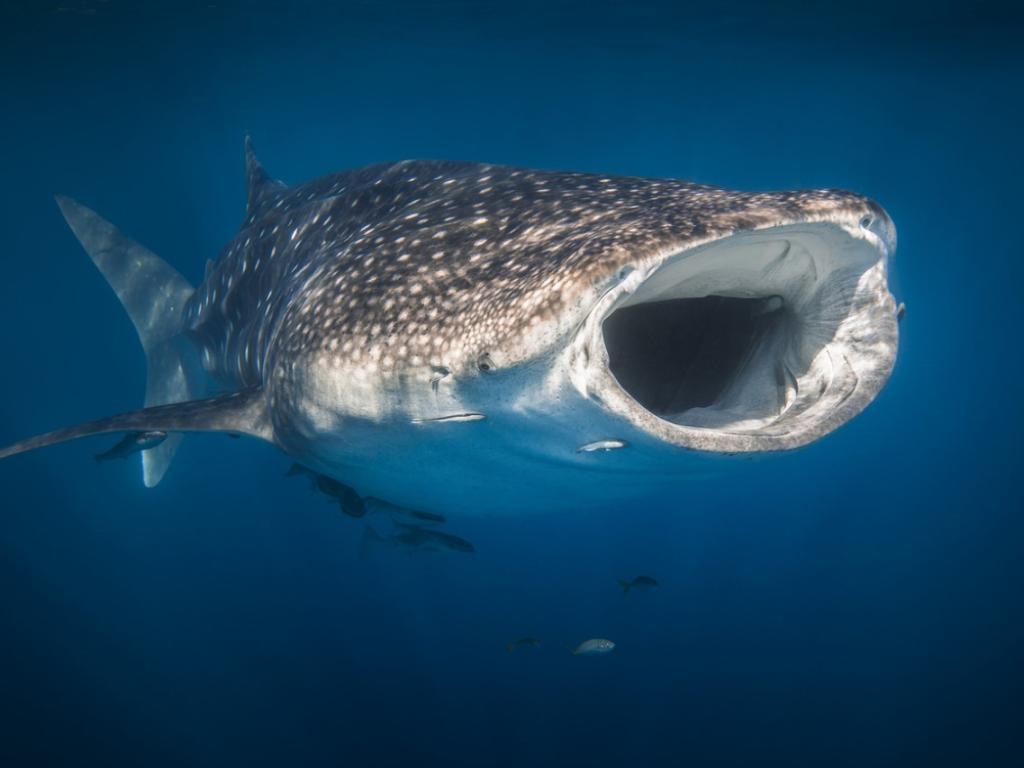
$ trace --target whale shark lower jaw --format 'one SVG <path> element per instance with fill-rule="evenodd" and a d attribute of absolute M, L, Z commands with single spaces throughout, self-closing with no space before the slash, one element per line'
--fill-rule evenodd
<path fill-rule="evenodd" d="M 888 260 L 895 247 L 895 229 L 882 212 L 874 216 L 808 222 L 744 232 L 676 252 L 662 254 L 622 270 L 620 281 L 604 294 L 581 327 L 567 353 L 568 374 L 575 389 L 655 440 L 689 449 L 727 453 L 778 451 L 800 447 L 833 431 L 864 409 L 882 389 L 892 370 L 897 351 L 898 329 L 895 302 L 887 287 Z"/>

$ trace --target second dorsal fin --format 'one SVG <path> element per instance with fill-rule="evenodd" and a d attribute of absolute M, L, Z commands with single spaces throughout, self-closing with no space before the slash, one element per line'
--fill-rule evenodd
<path fill-rule="evenodd" d="M 247 183 L 247 202 L 246 223 L 251 224 L 258 218 L 276 205 L 287 190 L 287 186 L 281 182 L 271 178 L 257 159 L 253 149 L 251 136 L 246 135 L 245 142 L 245 152 Z"/>

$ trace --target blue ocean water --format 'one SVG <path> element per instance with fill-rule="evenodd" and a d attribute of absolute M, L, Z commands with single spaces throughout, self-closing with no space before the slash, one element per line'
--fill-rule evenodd
<path fill-rule="evenodd" d="M 90 456 L 111 441 L 83 441 L 0 461 L 0 765 L 696 765 L 1019 765 L 1024 758 L 1024 527 L 1019 477 L 1021 281 L 1020 210 L 1022 83 L 1021 15 L 999 7 L 933 3 L 926 13 L 887 5 L 731 5 L 727 10 L 646 3 L 211 3 L 78 0 L 8 3 L 0 11 L 0 136 L 2 229 L 0 443 L 141 404 L 145 365 L 131 324 L 61 218 L 51 195 L 66 193 L 93 207 L 196 281 L 244 216 L 242 138 L 248 131 L 271 174 L 293 183 L 344 168 L 406 157 L 468 159 L 533 167 L 672 177 L 748 190 L 832 186 L 867 193 L 887 208 L 899 230 L 895 291 L 907 306 L 896 373 L 874 405 L 834 435 L 792 455 L 732 464 L 682 483 L 673 494 L 627 507 L 489 519 L 452 509 L 452 530 L 477 545 L 475 555 L 358 557 L 362 527 L 285 474 L 290 460 L 256 441 L 191 436 L 160 487 L 144 490 L 135 461 L 95 465 Z M 617 650 L 601 658 L 573 658 L 566 648 L 594 636 L 615 639 Z M 655 575 L 659 589 L 623 598 L 617 579 Z M 505 644 L 527 635 L 543 645 L 509 654 Z"/>

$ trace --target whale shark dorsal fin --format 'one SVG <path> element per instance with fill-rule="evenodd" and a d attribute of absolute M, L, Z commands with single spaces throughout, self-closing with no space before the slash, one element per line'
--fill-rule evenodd
<path fill-rule="evenodd" d="M 245 135 L 245 160 L 247 179 L 247 205 L 246 220 L 249 224 L 276 205 L 287 188 L 285 184 L 270 177 L 257 158 L 254 151 L 251 136 Z"/>
<path fill-rule="evenodd" d="M 47 446 L 94 435 L 122 432 L 160 431 L 169 433 L 182 432 L 215 432 L 242 433 L 272 441 L 272 431 L 266 411 L 266 402 L 261 388 L 257 387 L 211 398 L 155 406 L 83 423 L 30 438 L 0 449 L 0 459 Z"/>

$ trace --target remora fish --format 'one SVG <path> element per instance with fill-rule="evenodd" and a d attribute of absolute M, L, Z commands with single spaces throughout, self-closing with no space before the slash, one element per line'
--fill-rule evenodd
<path fill-rule="evenodd" d="M 507 644 L 506 649 L 510 654 L 522 648 L 535 648 L 541 646 L 541 641 L 535 638 L 522 638 Z"/>
<path fill-rule="evenodd" d="M 642 575 L 630 580 L 619 580 L 620 587 L 622 587 L 624 595 L 628 594 L 630 589 L 635 589 L 643 591 L 649 590 L 659 586 L 657 581 L 651 577 Z"/>
<path fill-rule="evenodd" d="M 154 431 L 145 432 L 131 432 L 127 434 L 117 443 L 108 450 L 94 456 L 95 461 L 102 462 L 120 458 L 124 458 L 141 451 L 150 450 L 161 444 L 167 437 L 166 432 Z"/>
<path fill-rule="evenodd" d="M 293 464 L 287 473 L 288 477 L 302 475 L 309 477 L 315 489 L 337 502 L 344 513 L 352 517 L 363 517 L 366 513 L 366 508 L 363 500 L 354 489 L 335 479 L 316 472 L 297 463 Z"/>
<path fill-rule="evenodd" d="M 476 551 L 472 543 L 457 536 L 440 531 L 402 523 L 396 523 L 396 532 L 386 537 L 381 535 L 370 526 L 365 526 L 363 548 L 365 552 L 371 544 L 389 544 L 396 547 L 414 550 L 431 551 L 447 551 L 471 553 Z"/>
<path fill-rule="evenodd" d="M 465 162 L 405 161 L 337 173 L 291 188 L 268 178 L 247 141 L 248 209 L 243 225 L 196 288 L 165 262 L 68 197 L 57 198 L 64 216 L 131 316 L 148 357 L 147 408 L 54 431 L 1 449 L 0 458 L 82 436 L 121 431 L 214 431 L 246 434 L 272 442 L 299 462 L 398 505 L 440 512 L 546 510 L 626 502 L 676 486 L 699 455 L 770 452 L 797 448 L 827 435 L 865 408 L 887 382 L 898 348 L 897 308 L 887 286 L 888 262 L 896 243 L 893 224 L 878 203 L 837 189 L 749 194 L 680 181 L 527 170 Z M 145 484 L 157 484 L 182 437 L 175 434 L 142 456 Z M 235 391 L 202 400 L 208 374 Z M 576 453 L 578 448 L 603 439 L 623 442 L 619 450 Z M 203 368 L 189 365 L 188 345 L 197 350 Z"/>
<path fill-rule="evenodd" d="M 367 512 L 373 514 L 387 516 L 394 522 L 403 522 L 415 525 L 438 525 L 445 522 L 445 517 L 441 515 L 398 506 L 386 501 L 372 497 L 362 499 Z"/>

